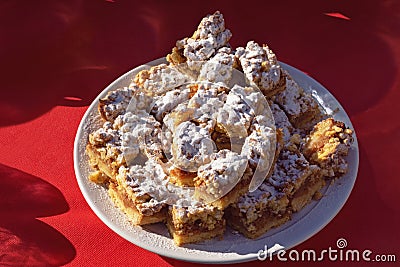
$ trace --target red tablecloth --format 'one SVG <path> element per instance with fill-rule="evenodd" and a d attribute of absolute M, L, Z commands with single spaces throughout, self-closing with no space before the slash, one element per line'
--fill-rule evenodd
<path fill-rule="evenodd" d="M 226 25 L 233 33 L 231 44 L 235 47 L 253 39 L 261 43 L 268 43 L 280 60 L 303 70 L 326 86 L 346 109 L 354 125 L 360 145 L 360 168 L 355 188 L 343 209 L 323 230 L 297 247 L 299 251 L 308 248 L 319 250 L 334 247 L 338 238 L 346 238 L 349 247 L 356 249 L 369 249 L 376 253 L 397 255 L 397 264 L 400 260 L 399 202 L 400 188 L 400 120 L 398 114 L 400 95 L 400 8 L 396 0 L 345 1 L 323 0 L 299 1 L 243 1 L 237 4 L 232 1 L 199 1 L 191 3 L 184 1 L 92 1 L 74 0 L 68 1 L 51 0 L 47 1 L 0 1 L 0 64 L 1 68 L 0 127 L 0 265 L 25 266 L 69 265 L 74 266 L 185 266 L 189 264 L 156 255 L 126 241 L 113 232 L 96 217 L 85 201 L 78 187 L 73 168 L 73 142 L 79 122 L 87 107 L 104 87 L 123 73 L 136 66 L 167 54 L 177 39 L 190 35 L 204 15 L 219 10 L 224 14 Z M 325 260 L 323 265 L 351 264 Z M 257 266 L 265 266 L 268 262 L 256 262 Z M 309 262 L 297 263 L 307 267 Z M 288 264 L 274 261 L 278 265 Z"/>

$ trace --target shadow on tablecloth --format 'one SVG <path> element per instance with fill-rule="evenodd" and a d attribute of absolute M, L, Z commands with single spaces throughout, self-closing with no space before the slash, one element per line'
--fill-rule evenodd
<path fill-rule="evenodd" d="M 69 207 L 63 195 L 57 188 L 45 181 L 39 178 L 10 167 L 0 164 L 0 204 L 0 266 L 59 266 L 68 263 L 74 258 L 76 253 L 75 249 L 69 240 L 63 235 L 49 225 L 37 219 L 39 217 L 53 216 L 67 212 Z"/>

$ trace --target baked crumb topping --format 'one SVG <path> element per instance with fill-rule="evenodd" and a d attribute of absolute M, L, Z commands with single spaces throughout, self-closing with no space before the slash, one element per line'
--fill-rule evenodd
<path fill-rule="evenodd" d="M 205 201 L 210 202 L 219 199 L 229 192 L 239 181 L 242 178 L 247 165 L 247 158 L 229 150 L 224 149 L 212 154 L 210 163 L 203 165 L 198 168 L 197 176 L 194 180 L 194 183 L 198 192 L 197 196 Z"/>
<path fill-rule="evenodd" d="M 299 150 L 295 150 L 283 149 L 280 154 L 275 166 L 274 172 L 269 179 L 270 183 L 281 191 L 286 193 L 286 194 L 290 195 L 299 188 L 305 179 L 311 174 L 311 170 L 309 162 L 305 158 L 300 152 Z"/>
<path fill-rule="evenodd" d="M 270 104 L 271 111 L 273 115 L 276 127 L 282 130 L 283 134 L 283 138 L 285 142 L 286 143 L 290 141 L 290 139 L 295 132 L 295 129 L 290 122 L 284 111 L 276 104 L 272 102 Z"/>
<path fill-rule="evenodd" d="M 336 121 L 331 118 L 329 118 L 318 123 L 307 137 L 302 150 L 304 154 L 311 162 L 320 166 L 325 176 L 332 177 L 337 177 L 342 175 L 347 172 L 348 166 L 345 156 L 347 156 L 350 146 L 353 142 L 353 136 L 352 138 L 353 131 L 345 126 L 343 122 Z"/>
<path fill-rule="evenodd" d="M 273 99 L 285 112 L 293 126 L 301 130 L 307 131 L 317 122 L 322 118 L 322 112 L 319 106 L 317 101 L 312 97 L 312 95 L 306 92 L 291 78 L 289 74 L 286 74 L 286 89 L 283 91 L 275 95 Z"/>
<path fill-rule="evenodd" d="M 282 77 L 282 72 L 278 62 L 275 55 L 270 48 L 266 45 L 261 46 L 253 41 L 249 41 L 245 47 L 240 47 L 236 49 L 236 55 L 240 62 L 242 68 L 245 75 L 248 80 L 254 82 L 266 96 L 271 96 L 277 91 L 281 90 L 280 86 Z"/>
<path fill-rule="evenodd" d="M 223 211 L 211 206 L 207 205 L 197 206 L 196 209 L 189 207 L 170 206 L 170 211 L 174 227 L 178 230 L 189 233 L 194 227 L 197 231 L 198 229 L 207 230 L 211 230 L 217 227 L 222 222 L 223 218 Z"/>
<path fill-rule="evenodd" d="M 221 83 L 227 86 L 231 81 L 234 69 L 232 69 L 236 67 L 236 58 L 233 51 L 230 47 L 223 47 L 218 49 L 217 53 L 202 65 L 198 79 L 201 81 L 205 80 L 206 81 L 217 83 Z"/>
<path fill-rule="evenodd" d="M 148 70 L 142 70 L 136 75 L 134 79 L 134 83 L 138 86 L 148 95 L 153 96 L 162 95 L 169 91 L 174 89 L 186 83 L 190 80 L 186 75 L 182 74 L 179 70 L 172 66 L 169 66 L 165 64 L 160 64 L 160 65 L 152 67 Z"/>
<path fill-rule="evenodd" d="M 213 142 L 210 135 L 209 131 L 205 128 L 200 127 L 189 121 L 187 121 L 180 124 L 175 131 L 172 146 L 172 152 L 174 164 L 183 170 L 190 171 L 196 171 L 198 167 L 210 162 L 210 157 L 215 150 Z"/>
<path fill-rule="evenodd" d="M 105 97 L 99 100 L 99 111 L 103 119 L 111 122 L 119 115 L 125 112 L 128 105 L 133 94 L 133 90 L 129 88 L 125 87 L 114 91 L 110 91 Z"/>
<path fill-rule="evenodd" d="M 225 22 L 222 14 L 218 11 L 213 14 L 209 15 L 202 19 L 197 29 L 191 37 L 180 40 L 176 42 L 176 46 L 171 54 L 167 56 L 167 60 L 173 64 L 178 64 L 186 61 L 190 66 L 190 63 L 201 61 L 206 61 L 214 55 L 218 49 L 227 45 L 232 35 L 229 29 L 225 29 Z"/>

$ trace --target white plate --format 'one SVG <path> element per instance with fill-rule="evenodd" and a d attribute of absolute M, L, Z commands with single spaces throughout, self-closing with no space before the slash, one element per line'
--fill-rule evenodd
<path fill-rule="evenodd" d="M 335 183 L 327 185 L 323 190 L 324 197 L 318 201 L 314 201 L 297 213 L 293 214 L 292 220 L 281 226 L 268 232 L 259 238 L 254 240 L 248 239 L 227 227 L 223 240 L 211 240 L 200 243 L 187 245 L 183 247 L 177 247 L 169 236 L 167 229 L 162 223 L 143 227 L 133 226 L 119 209 L 115 208 L 104 188 L 88 181 L 88 175 L 90 170 L 85 152 L 85 148 L 88 138 L 88 134 L 99 122 L 99 115 L 97 110 L 98 100 L 105 96 L 107 92 L 128 85 L 133 75 L 148 66 L 157 65 L 164 62 L 164 59 L 159 59 L 134 69 L 121 76 L 107 87 L 91 104 L 83 117 L 78 129 L 74 146 L 74 167 L 79 186 L 86 200 L 95 213 L 105 224 L 122 237 L 136 245 L 160 255 L 186 261 L 205 263 L 232 263 L 256 260 L 258 251 L 266 246 L 271 247 L 275 244 L 279 244 L 288 249 L 293 247 L 306 240 L 318 232 L 333 219 L 343 206 L 348 198 L 355 182 L 357 174 L 359 161 L 359 155 L 357 139 L 354 132 L 354 141 L 348 157 L 349 167 L 348 173 Z M 317 95 L 317 99 L 327 112 L 336 111 L 332 116 L 336 119 L 342 121 L 349 127 L 354 129 L 348 116 L 340 104 L 327 89 L 313 79 L 302 72 L 286 64 L 281 63 L 282 67 L 288 71 L 291 75 L 305 90 L 314 91 Z"/>

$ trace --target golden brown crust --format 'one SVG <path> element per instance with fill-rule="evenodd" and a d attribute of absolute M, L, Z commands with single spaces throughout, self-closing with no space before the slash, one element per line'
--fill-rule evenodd
<path fill-rule="evenodd" d="M 188 186 L 192 187 L 194 186 L 194 182 L 193 180 L 197 175 L 197 173 L 193 172 L 189 172 L 182 170 L 178 168 L 174 168 L 170 170 L 169 175 L 170 179 L 169 181 L 174 184 L 180 186 Z"/>
<path fill-rule="evenodd" d="M 183 55 L 183 48 L 180 49 L 176 47 L 174 47 L 171 52 L 171 53 L 166 56 L 166 60 L 172 64 L 174 65 L 178 65 L 186 62 L 186 58 Z"/>
<path fill-rule="evenodd" d="M 185 244 L 194 243 L 195 243 L 211 239 L 217 237 L 222 237 L 225 231 L 225 227 L 226 223 L 225 220 L 221 220 L 220 223 L 217 228 L 210 230 L 201 229 L 193 230 L 186 232 L 181 231 L 183 230 L 177 230 L 174 225 L 170 220 L 167 220 L 167 223 L 166 223 L 168 230 L 174 241 L 177 246 L 181 246 Z"/>
<path fill-rule="evenodd" d="M 245 173 L 237 185 L 225 195 L 217 200 L 213 201 L 210 205 L 222 210 L 226 208 L 231 204 L 235 202 L 242 196 L 248 192 L 248 188 L 251 180 L 251 176 L 252 172 L 249 168 L 245 171 Z"/>
<path fill-rule="evenodd" d="M 336 121 L 332 118 L 329 118 L 318 123 L 314 128 L 310 134 L 306 137 L 306 141 L 302 149 L 302 151 L 309 161 L 320 166 L 323 171 L 324 176 L 331 177 L 338 177 L 347 172 L 348 166 L 344 157 L 347 156 L 350 146 L 353 141 L 352 130 L 348 129 L 343 122 Z"/>
<path fill-rule="evenodd" d="M 281 68 L 273 51 L 269 48 L 267 44 L 260 45 L 253 41 L 249 41 L 245 47 L 238 47 L 236 50 L 236 57 L 241 69 L 248 80 L 255 83 L 259 88 L 265 97 L 270 98 L 285 89 L 285 74 Z"/>
<path fill-rule="evenodd" d="M 305 132 L 309 132 L 313 126 L 323 118 L 323 113 L 317 101 L 313 98 L 311 94 L 307 92 L 296 83 L 289 73 L 285 72 L 285 89 L 275 95 L 273 99 L 285 112 L 289 119 L 292 125 L 296 128 Z"/>
<path fill-rule="evenodd" d="M 297 212 L 299 211 L 309 203 L 313 198 L 314 200 L 314 196 L 318 197 L 319 194 L 320 196 L 320 191 L 325 185 L 325 181 L 322 176 L 318 173 L 314 174 L 316 175 L 311 175 L 303 184 L 293 195 L 290 200 L 290 208 L 293 212 Z"/>
<path fill-rule="evenodd" d="M 167 227 L 176 244 L 180 246 L 184 244 L 202 241 L 213 238 L 217 236 L 222 236 L 225 230 L 225 220 L 223 217 L 223 211 L 214 207 L 206 205 L 196 209 L 174 206 L 170 207 L 167 218 Z"/>
<path fill-rule="evenodd" d="M 254 239 L 259 237 L 271 229 L 279 226 L 289 221 L 291 217 L 289 213 L 279 214 L 275 214 L 271 213 L 267 210 L 261 213 L 259 219 L 251 223 L 247 223 L 240 212 L 231 207 L 229 207 L 226 212 L 226 220 L 228 225 L 234 229 L 238 231 L 248 238 Z"/>
<path fill-rule="evenodd" d="M 167 207 L 163 207 L 160 212 L 154 213 L 150 213 L 146 214 L 145 210 L 139 208 L 135 202 L 126 192 L 123 187 L 113 184 L 115 183 L 110 183 L 108 190 L 108 192 L 115 205 L 125 213 L 130 221 L 135 225 L 143 225 L 166 221 L 167 211 Z"/>
<path fill-rule="evenodd" d="M 87 144 L 86 149 L 86 153 L 89 157 L 90 164 L 92 168 L 99 171 L 108 177 L 112 180 L 115 180 L 115 178 L 118 172 L 118 169 L 121 165 L 111 158 L 107 158 L 105 148 L 97 148 L 91 144 Z M 91 178 L 96 180 L 96 179 L 95 175 Z"/>
<path fill-rule="evenodd" d="M 124 113 L 126 108 L 129 104 L 131 98 L 133 94 L 133 90 L 129 88 L 120 88 L 116 90 L 108 92 L 106 96 L 100 99 L 99 100 L 98 110 L 103 120 L 112 122 L 120 115 Z"/>

